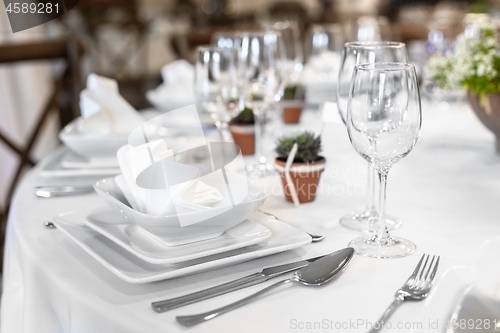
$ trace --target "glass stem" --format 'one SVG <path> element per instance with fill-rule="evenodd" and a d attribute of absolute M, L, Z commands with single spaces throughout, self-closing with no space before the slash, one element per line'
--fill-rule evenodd
<path fill-rule="evenodd" d="M 263 155 L 263 149 L 262 144 L 265 127 L 265 113 L 260 110 L 258 112 L 254 112 L 255 124 L 255 155 L 257 158 L 257 162 L 260 163 L 265 163 L 265 158 Z"/>
<path fill-rule="evenodd" d="M 379 227 L 376 239 L 379 244 L 383 246 L 391 243 L 391 237 L 390 237 L 386 222 L 386 198 L 387 176 L 388 172 L 384 170 L 378 170 L 378 176 L 380 184 L 379 192 L 380 190 L 379 199 L 379 217 L 378 224 L 379 222 Z"/>
<path fill-rule="evenodd" d="M 231 137 L 230 133 L 228 129 L 228 123 L 226 122 L 217 121 L 216 124 L 219 134 L 221 138 L 222 142 L 230 142 Z"/>
<path fill-rule="evenodd" d="M 375 188 L 376 188 L 375 184 L 377 177 L 378 174 L 373 164 L 369 162 L 368 165 L 367 193 L 368 197 L 368 205 L 367 209 L 370 214 L 376 212 L 375 203 Z"/>

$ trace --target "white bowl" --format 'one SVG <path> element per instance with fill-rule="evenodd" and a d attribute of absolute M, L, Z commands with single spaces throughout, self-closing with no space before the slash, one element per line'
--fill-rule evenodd
<path fill-rule="evenodd" d="M 81 133 L 78 131 L 77 124 L 80 118 L 77 118 L 71 122 L 59 133 L 59 137 L 66 147 L 79 155 L 89 158 L 104 157 L 116 156 L 116 153 L 119 148 L 128 143 L 128 134 Z"/>
<path fill-rule="evenodd" d="M 223 208 L 214 208 L 209 211 L 205 210 L 198 211 L 194 210 L 176 215 L 153 216 L 145 214 L 133 209 L 129 204 L 116 182 L 114 178 L 108 178 L 95 183 L 94 187 L 98 195 L 102 197 L 112 208 L 121 213 L 128 219 L 152 234 L 161 241 L 169 246 L 173 246 L 195 242 L 217 237 L 227 230 L 248 218 L 252 214 L 262 205 L 267 195 L 255 187 L 249 186 L 248 194 L 245 200 L 239 204 L 233 207 L 228 210 Z M 198 220 L 201 222 L 184 226 L 179 223 L 179 218 L 187 218 L 190 220 Z M 212 217 L 206 218 L 211 215 Z"/>

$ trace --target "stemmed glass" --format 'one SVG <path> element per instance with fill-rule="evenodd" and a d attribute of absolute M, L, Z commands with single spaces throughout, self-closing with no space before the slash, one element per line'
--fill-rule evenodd
<path fill-rule="evenodd" d="M 273 173 L 273 166 L 267 162 L 267 160 L 263 153 L 263 148 L 262 144 L 265 128 L 265 124 L 268 110 L 271 105 L 279 100 L 280 93 L 283 89 L 283 80 L 282 73 L 279 66 L 283 59 L 283 43 L 278 33 L 270 31 L 263 31 L 259 32 L 248 32 L 235 35 L 235 41 L 240 49 L 240 58 L 244 64 L 246 84 L 245 95 L 245 103 L 249 108 L 253 110 L 255 121 L 255 154 L 257 161 L 247 167 L 247 171 L 256 176 L 264 176 Z"/>
<path fill-rule="evenodd" d="M 224 142 L 229 140 L 229 135 L 227 130 L 229 122 L 238 111 L 238 99 L 240 95 L 237 82 L 238 75 L 237 71 L 239 65 L 238 50 L 234 48 L 222 48 L 210 46 L 201 46 L 196 49 L 194 87 L 197 100 L 210 115 L 214 121 Z"/>
<path fill-rule="evenodd" d="M 350 84 L 354 67 L 359 64 L 381 62 L 395 62 L 408 63 L 408 58 L 405 43 L 385 41 L 377 41 L 375 42 L 349 42 L 344 44 L 338 76 L 337 91 L 337 108 L 345 124 L 346 118 Z M 373 232 L 378 230 L 378 214 L 375 205 L 375 193 L 376 173 L 371 163 L 368 163 L 368 179 L 367 186 L 368 202 L 366 206 L 359 212 L 347 214 L 340 219 L 340 224 L 347 228 L 358 231 Z M 397 227 L 401 224 L 400 220 L 391 216 L 386 216 L 386 223 L 389 229 L 393 229 Z"/>
<path fill-rule="evenodd" d="M 342 26 L 338 24 L 314 24 L 309 30 L 306 43 L 306 47 L 308 59 L 308 62 L 318 63 L 317 66 L 326 67 L 328 69 L 333 66 L 337 66 L 339 64 L 331 64 L 330 61 L 341 53 L 344 42 L 344 36 Z"/>
<path fill-rule="evenodd" d="M 407 240 L 390 236 L 385 222 L 386 214 L 386 193 L 387 175 L 392 165 L 411 152 L 417 141 L 421 125 L 421 105 L 415 66 L 405 63 L 375 63 L 355 66 L 351 81 L 347 117 L 347 129 L 352 146 L 367 161 L 374 164 L 380 182 L 378 230 L 376 236 L 360 237 L 350 242 L 349 246 L 353 247 L 358 254 L 365 256 L 379 258 L 389 258 L 402 257 L 413 253 L 416 248 L 412 242 Z"/>
<path fill-rule="evenodd" d="M 264 29 L 278 33 L 279 38 L 282 40 L 283 48 L 283 53 L 280 57 L 281 64 L 279 66 L 283 77 L 287 84 L 295 84 L 299 81 L 300 75 L 303 69 L 303 64 L 304 60 L 303 53 L 303 46 L 301 40 L 300 28 L 297 21 L 289 20 L 281 20 L 283 21 L 265 22 L 262 25 Z"/>

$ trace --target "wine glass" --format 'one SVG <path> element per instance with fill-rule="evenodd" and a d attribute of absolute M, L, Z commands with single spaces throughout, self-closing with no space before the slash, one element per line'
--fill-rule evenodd
<path fill-rule="evenodd" d="M 390 25 L 388 19 L 383 16 L 373 17 L 375 16 L 361 16 L 356 19 L 349 22 L 347 26 L 348 34 L 351 38 L 351 40 L 364 41 L 377 41 L 388 40 L 393 39 L 393 31 L 391 31 Z"/>
<path fill-rule="evenodd" d="M 303 53 L 303 45 L 299 25 L 297 21 L 289 20 L 280 20 L 282 21 L 265 22 L 261 25 L 265 28 L 263 29 L 279 33 L 278 34 L 278 38 L 282 40 L 283 49 L 283 53 L 280 58 L 281 64 L 279 64 L 282 75 L 288 84 L 295 84 L 299 81 L 301 71 L 302 73 L 304 60 Z"/>
<path fill-rule="evenodd" d="M 363 63 L 388 62 L 400 62 L 404 63 L 408 62 L 408 58 L 405 44 L 400 42 L 382 41 L 374 42 L 349 42 L 344 44 L 338 75 L 337 88 L 337 107 L 344 123 L 346 123 L 347 103 L 348 105 L 350 83 L 354 67 Z M 375 205 L 376 173 L 371 163 L 368 163 L 368 175 L 367 188 L 368 204 L 359 212 L 351 213 L 344 216 L 340 219 L 340 224 L 346 228 L 359 231 L 374 232 L 378 230 L 378 213 Z M 401 225 L 401 220 L 391 216 L 386 216 L 386 223 L 389 229 L 394 229 Z"/>
<path fill-rule="evenodd" d="M 270 107 L 273 103 L 278 102 L 283 90 L 283 68 L 280 68 L 283 58 L 283 42 L 278 33 L 271 31 L 262 31 L 258 32 L 245 32 L 236 34 L 234 40 L 240 48 L 240 57 L 243 63 L 246 83 L 245 96 L 245 103 L 253 112 L 255 120 L 255 145 L 257 161 L 252 164 L 247 166 L 247 171 L 251 174 L 257 176 L 263 176 L 268 175 L 274 172 L 273 166 L 268 163 L 263 151 L 262 141 L 264 136 L 266 119 Z"/>
<path fill-rule="evenodd" d="M 196 98 L 205 110 L 209 112 L 211 117 L 214 120 L 224 142 L 229 140 L 229 135 L 227 130 L 229 122 L 234 115 L 238 113 L 238 102 L 239 94 L 237 80 L 238 75 L 237 70 L 239 65 L 238 60 L 238 50 L 235 48 L 222 48 L 210 46 L 200 46 L 196 49 L 194 87 Z"/>
<path fill-rule="evenodd" d="M 413 253 L 416 248 L 412 242 L 404 239 L 391 237 L 385 222 L 386 212 L 386 192 L 387 176 L 392 165 L 410 153 L 417 141 L 421 125 L 421 103 L 415 67 L 407 63 L 375 63 L 373 64 L 364 64 L 356 66 L 352 76 L 347 114 L 347 130 L 352 146 L 367 161 L 374 164 L 380 182 L 378 231 L 375 236 L 360 237 L 350 242 L 349 246 L 353 247 L 358 254 L 365 256 L 379 258 L 389 258 L 402 257 Z"/>
<path fill-rule="evenodd" d="M 318 63 L 318 66 L 327 66 L 332 67 L 332 65 L 336 66 L 337 64 L 331 64 L 332 56 L 341 54 L 344 42 L 344 33 L 340 24 L 315 24 L 309 29 L 306 42 L 306 47 L 308 62 Z"/>

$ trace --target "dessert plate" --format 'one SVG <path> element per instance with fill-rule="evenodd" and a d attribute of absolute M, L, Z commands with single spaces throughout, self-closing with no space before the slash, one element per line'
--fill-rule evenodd
<path fill-rule="evenodd" d="M 143 260 L 153 264 L 160 264 L 177 263 L 200 258 L 207 256 L 237 249 L 262 242 L 271 236 L 271 231 L 262 225 L 250 219 L 248 219 L 223 233 L 220 237 L 213 238 L 208 240 L 175 246 L 168 246 L 159 241 L 149 233 L 140 227 L 130 222 L 121 214 L 108 208 L 91 214 L 86 217 L 86 212 L 76 212 L 72 215 L 68 214 L 65 218 L 75 223 L 84 219 L 88 226 Z"/>
<path fill-rule="evenodd" d="M 118 277 L 130 283 L 145 283 L 184 276 L 204 271 L 234 264 L 304 246 L 311 242 L 311 237 L 305 233 L 289 225 L 260 213 L 256 213 L 252 216 L 252 220 L 256 221 L 271 231 L 272 235 L 265 241 L 261 243 L 222 253 L 180 263 L 158 265 L 145 262 L 106 237 L 87 226 L 84 219 L 78 220 L 71 218 L 75 213 L 71 212 L 56 216 L 53 221 L 57 228 L 72 240 L 76 244 Z"/>

